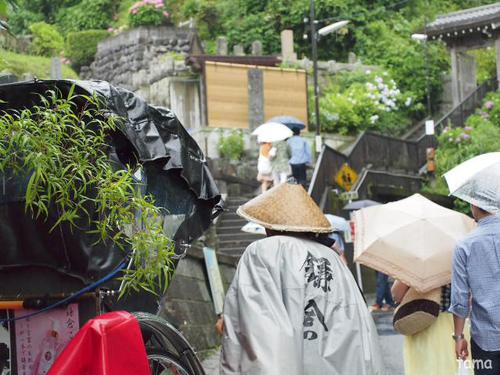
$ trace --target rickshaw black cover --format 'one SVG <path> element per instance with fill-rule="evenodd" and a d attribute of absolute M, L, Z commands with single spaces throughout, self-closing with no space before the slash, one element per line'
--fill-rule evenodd
<path fill-rule="evenodd" d="M 103 99 L 107 110 L 122 118 L 120 131 L 110 137 L 110 161 L 118 167 L 139 161 L 143 167 L 142 187 L 145 194 L 152 194 L 157 205 L 163 207 L 171 234 L 176 243 L 193 241 L 207 229 L 217 208 L 221 198 L 201 149 L 170 110 L 149 105 L 137 95 L 127 90 L 115 87 L 104 81 L 37 80 L 26 82 L 0 85 L 0 114 L 40 104 L 40 95 L 44 95 L 50 90 L 57 90 L 65 97 L 74 84 L 76 94 L 90 95 L 95 93 Z M 24 194 L 30 171 L 23 176 L 0 175 L 0 274 L 5 273 L 6 278 L 3 282 L 12 281 L 13 277 L 7 275 L 20 268 L 49 268 L 63 274 L 79 279 L 84 284 L 89 284 L 112 271 L 124 259 L 124 252 L 109 242 L 95 245 L 95 236 L 88 233 L 85 227 L 77 230 L 64 224 L 55 230 L 49 231 L 57 219 L 57 212 L 49 210 L 49 218 L 34 219 L 25 209 Z M 80 106 L 86 101 L 80 95 L 75 101 Z M 176 251 L 184 250 L 176 245 Z"/>

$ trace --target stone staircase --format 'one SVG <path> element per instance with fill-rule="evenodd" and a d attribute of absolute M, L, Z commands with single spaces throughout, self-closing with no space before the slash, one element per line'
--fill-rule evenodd
<path fill-rule="evenodd" d="M 243 232 L 241 228 L 248 222 L 236 214 L 236 211 L 238 207 L 248 201 L 252 197 L 240 196 L 236 196 L 234 197 L 228 197 L 225 203 L 225 211 L 222 213 L 216 226 L 216 232 L 218 240 L 218 253 L 230 256 L 240 257 L 248 245 L 253 242 L 264 237 L 265 236 Z"/>

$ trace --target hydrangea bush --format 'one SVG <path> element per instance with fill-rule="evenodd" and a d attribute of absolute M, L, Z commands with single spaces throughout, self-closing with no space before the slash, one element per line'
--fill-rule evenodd
<path fill-rule="evenodd" d="M 379 130 L 393 134 L 399 130 L 403 130 L 409 122 L 406 115 L 407 109 L 411 106 L 413 101 L 411 97 L 402 93 L 398 88 L 395 82 L 386 72 L 380 73 L 374 73 L 367 71 L 361 74 L 357 73 L 346 73 L 337 81 L 331 83 L 320 100 L 322 129 L 326 131 L 337 132 L 344 134 L 351 133 L 367 129 Z"/>
<path fill-rule="evenodd" d="M 447 186 L 442 176 L 443 174 L 457 165 L 473 157 L 484 153 L 500 151 L 500 145 L 498 141 L 500 138 L 500 92 L 489 94 L 483 104 L 473 115 L 468 118 L 464 127 L 445 127 L 438 137 L 439 144 L 436 154 L 436 180 L 429 183 L 425 190 L 433 193 L 437 193 L 447 195 L 448 191 Z M 467 213 L 468 209 L 467 205 L 461 204 L 457 199 L 456 208 Z"/>
<path fill-rule="evenodd" d="M 170 15 L 167 11 L 163 0 L 143 0 L 133 4 L 129 10 L 128 21 L 130 27 L 149 26 L 158 26 L 169 23 L 170 19 Z"/>

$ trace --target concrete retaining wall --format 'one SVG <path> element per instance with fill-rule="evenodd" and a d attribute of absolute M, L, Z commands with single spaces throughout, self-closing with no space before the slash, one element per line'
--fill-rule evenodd
<path fill-rule="evenodd" d="M 188 251 L 188 255 L 179 262 L 173 281 L 168 290 L 162 312 L 162 316 L 180 330 L 197 351 L 207 350 L 220 344 L 220 337 L 216 334 L 214 326 L 216 318 L 203 256 L 203 250 L 199 247 L 193 247 Z M 235 273 L 237 262 L 235 258 L 217 254 L 221 276 L 225 289 L 227 289 Z"/>

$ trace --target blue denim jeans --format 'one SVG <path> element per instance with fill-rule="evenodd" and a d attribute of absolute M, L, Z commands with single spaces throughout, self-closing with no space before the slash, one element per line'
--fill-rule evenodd
<path fill-rule="evenodd" d="M 384 303 L 393 306 L 394 302 L 392 297 L 388 280 L 388 276 L 380 272 L 376 271 L 376 304 L 383 306 Z"/>

